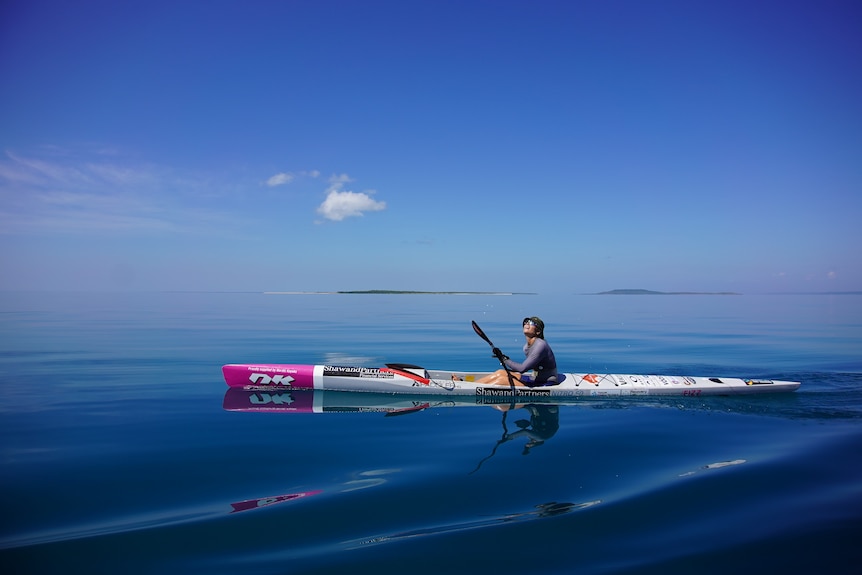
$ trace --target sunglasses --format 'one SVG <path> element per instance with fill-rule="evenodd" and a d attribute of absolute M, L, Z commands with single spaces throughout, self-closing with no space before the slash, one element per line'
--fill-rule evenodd
<path fill-rule="evenodd" d="M 523 323 L 523 325 L 531 325 L 536 326 L 539 325 L 535 322 L 531 320 L 525 320 Z"/>

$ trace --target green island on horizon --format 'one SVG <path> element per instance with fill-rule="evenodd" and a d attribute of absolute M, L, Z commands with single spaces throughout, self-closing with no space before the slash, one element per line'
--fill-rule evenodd
<path fill-rule="evenodd" d="M 429 291 L 373 289 L 371 290 L 348 290 L 326 291 L 268 291 L 263 293 L 270 295 L 301 295 L 305 294 L 316 295 L 482 295 L 503 296 L 526 295 L 537 295 L 537 292 L 512 292 L 490 291 Z M 742 295 L 735 292 L 666 292 L 642 289 L 617 289 L 583 295 Z"/>
<path fill-rule="evenodd" d="M 484 295 L 501 296 L 524 295 L 538 295 L 534 292 L 503 292 L 481 291 L 425 291 L 403 290 L 341 290 L 337 291 L 269 291 L 264 293 L 270 295 L 289 295 L 308 294 L 361 295 Z"/>
<path fill-rule="evenodd" d="M 368 290 L 309 291 L 266 291 L 262 294 L 271 295 L 459 295 L 463 296 L 468 295 L 501 296 L 540 295 L 536 292 L 471 291 L 431 291 L 372 289 Z M 575 294 L 576 295 L 667 295 L 675 296 L 686 295 L 739 296 L 744 294 L 737 292 L 710 292 L 688 291 L 668 292 L 643 289 L 615 289 L 603 292 Z M 797 293 L 797 295 L 862 295 L 862 291 L 850 291 L 846 292 L 807 292 Z"/>

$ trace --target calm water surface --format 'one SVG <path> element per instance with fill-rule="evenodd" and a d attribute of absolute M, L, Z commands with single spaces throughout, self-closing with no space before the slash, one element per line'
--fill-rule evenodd
<path fill-rule="evenodd" d="M 506 296 L 188 294 L 184 293 L 102 294 L 0 294 L 0 488 L 0 566 L 13 573 L 437 573 L 442 570 L 481 573 L 856 573 L 862 555 L 862 295 L 684 296 Z M 521 354 L 520 319 L 529 314 L 543 317 L 561 368 L 568 371 L 758 377 L 801 380 L 796 393 L 744 397 L 584 400 L 551 408 L 520 406 L 431 407 L 394 417 L 375 412 L 306 413 L 226 411 L 223 363 L 269 362 L 379 365 L 385 362 L 413 362 L 430 368 L 494 369 L 488 346 L 469 328 L 472 319 L 510 356 Z"/>

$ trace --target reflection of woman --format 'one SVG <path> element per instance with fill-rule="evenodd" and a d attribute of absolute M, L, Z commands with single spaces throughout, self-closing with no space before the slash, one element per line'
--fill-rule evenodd
<path fill-rule="evenodd" d="M 498 385 L 515 385 L 531 387 L 559 384 L 555 357 L 551 348 L 544 338 L 544 322 L 536 316 L 523 319 L 523 331 L 526 341 L 523 349 L 526 356 L 524 362 L 518 363 L 503 355 L 498 348 L 493 348 L 494 355 L 504 361 L 509 373 L 504 368 L 476 381 L 476 383 Z"/>
<path fill-rule="evenodd" d="M 531 404 L 524 407 L 530 412 L 530 421 L 523 420 L 519 420 L 514 423 L 521 429 L 511 434 L 507 434 L 506 440 L 512 440 L 524 436 L 530 438 L 524 448 L 523 455 L 527 455 L 532 448 L 542 444 L 553 436 L 559 430 L 559 407 L 556 405 L 549 405 Z"/>
<path fill-rule="evenodd" d="M 520 437 L 529 437 L 528 441 L 521 455 L 528 455 L 532 448 L 542 444 L 553 436 L 559 429 L 559 405 L 528 404 L 526 405 L 505 405 L 493 406 L 503 412 L 502 420 L 503 432 L 502 436 L 497 442 L 489 455 L 483 459 L 470 474 L 474 473 L 480 469 L 483 463 L 493 457 L 501 444 Z M 520 429 L 513 433 L 509 433 L 506 423 L 506 418 L 510 409 L 525 408 L 530 412 L 530 421 L 517 419 L 516 424 Z"/>

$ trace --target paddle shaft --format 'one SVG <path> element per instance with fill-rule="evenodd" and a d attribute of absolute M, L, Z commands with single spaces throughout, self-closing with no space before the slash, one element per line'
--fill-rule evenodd
<path fill-rule="evenodd" d="M 472 326 L 475 332 L 492 347 L 492 350 L 495 350 L 495 355 L 508 375 L 509 382 L 513 392 L 515 387 L 514 380 L 512 373 L 506 364 L 505 359 L 501 351 L 493 343 L 475 321 L 472 321 Z"/>

